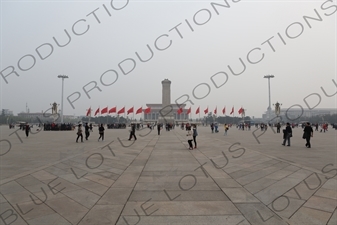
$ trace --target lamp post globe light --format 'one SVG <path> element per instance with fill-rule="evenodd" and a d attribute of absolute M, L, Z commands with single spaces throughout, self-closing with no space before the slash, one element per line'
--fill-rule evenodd
<path fill-rule="evenodd" d="M 268 112 L 268 119 L 270 122 L 271 116 L 271 98 L 270 83 L 270 78 L 274 78 L 274 75 L 266 75 L 263 77 L 268 79 L 268 83 L 269 99 L 269 105 L 267 110 Z"/>
<path fill-rule="evenodd" d="M 64 86 L 64 79 L 66 78 L 70 78 L 66 75 L 58 75 L 58 78 L 62 78 L 62 87 L 61 102 L 61 123 L 63 123 L 63 100 Z"/>

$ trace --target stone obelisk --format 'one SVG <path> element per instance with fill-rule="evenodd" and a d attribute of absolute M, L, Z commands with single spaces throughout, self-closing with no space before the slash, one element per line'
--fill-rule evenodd
<path fill-rule="evenodd" d="M 173 109 L 171 105 L 171 96 L 170 89 L 171 81 L 167 79 L 166 79 L 162 81 L 162 109 L 160 110 L 159 119 L 158 123 L 174 123 L 173 113 Z"/>

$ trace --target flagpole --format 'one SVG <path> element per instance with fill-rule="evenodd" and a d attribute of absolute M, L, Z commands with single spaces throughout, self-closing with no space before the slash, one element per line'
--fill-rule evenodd
<path fill-rule="evenodd" d="M 233 124 L 234 122 L 235 111 L 235 109 L 233 112 Z"/>
<path fill-rule="evenodd" d="M 191 115 L 190 121 L 191 120 L 193 123 L 192 115 L 191 111 L 192 113 L 192 108 L 189 114 Z"/>
<path fill-rule="evenodd" d="M 188 120 L 191 120 L 193 122 L 192 109 L 190 106 L 189 110 L 190 108 L 189 112 L 190 111 L 188 115 L 191 115 L 191 118 Z"/>
<path fill-rule="evenodd" d="M 99 123 L 101 123 L 101 109 L 99 105 L 99 114 L 98 112 L 99 118 Z"/>
<path fill-rule="evenodd" d="M 226 110 L 225 112 L 226 108 L 225 110 L 226 107 L 224 107 L 223 112 L 225 118 L 224 121 L 226 125 Z"/>
<path fill-rule="evenodd" d="M 234 116 L 235 114 L 234 109 L 234 105 L 232 108 L 233 111 L 232 124 L 234 124 Z"/>
<path fill-rule="evenodd" d="M 89 109 L 90 110 L 89 117 L 89 123 L 90 125 L 91 113 L 91 105 Z"/>
<path fill-rule="evenodd" d="M 143 115 L 143 106 L 141 106 L 141 119 Z M 142 120 L 142 126 L 144 122 L 144 117 Z"/>
<path fill-rule="evenodd" d="M 125 110 L 126 112 L 125 108 L 126 109 L 124 105 L 124 118 L 126 121 L 126 113 Z"/>
<path fill-rule="evenodd" d="M 108 111 L 107 113 L 107 117 L 106 115 L 107 120 L 106 124 L 108 124 Z M 107 105 L 107 111 L 109 109 Z"/>
<path fill-rule="evenodd" d="M 213 122 L 217 123 L 216 116 L 217 118 L 217 106 L 216 106 L 214 118 L 215 121 Z"/>
<path fill-rule="evenodd" d="M 200 104 L 199 107 L 199 114 L 198 112 L 199 116 L 199 124 L 200 122 Z"/>

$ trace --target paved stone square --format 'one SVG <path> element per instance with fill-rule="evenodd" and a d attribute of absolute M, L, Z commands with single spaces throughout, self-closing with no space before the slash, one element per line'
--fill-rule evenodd
<path fill-rule="evenodd" d="M 270 128 L 264 133 L 252 127 L 249 132 L 230 128 L 226 137 L 221 126 L 219 133 L 212 133 L 209 127 L 198 127 L 198 148 L 191 151 L 187 148 L 186 132 L 177 127 L 169 132 L 163 130 L 159 137 L 155 128 L 152 132 L 147 128 L 136 132 L 137 141 L 128 141 L 129 129 L 113 130 L 105 130 L 105 141 L 97 141 L 99 135 L 96 129 L 84 143 L 75 143 L 76 131 L 37 131 L 35 126 L 29 137 L 25 137 L 24 131 L 10 129 L 6 126 L 1 126 L 0 159 L 0 225 L 11 224 L 15 225 L 24 224 L 82 225 L 169 224 L 182 225 L 189 224 L 254 225 L 267 224 L 274 225 L 283 224 L 300 225 L 337 224 L 337 130 L 330 130 L 325 133 L 314 132 L 311 149 L 305 148 L 305 142 L 302 138 L 302 129 L 294 128 L 290 147 L 282 146 L 282 134 L 277 134 Z"/>

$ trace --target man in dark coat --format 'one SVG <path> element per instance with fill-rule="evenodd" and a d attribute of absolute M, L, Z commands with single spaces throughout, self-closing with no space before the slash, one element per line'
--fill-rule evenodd
<path fill-rule="evenodd" d="M 135 135 L 135 124 L 131 124 L 131 128 L 130 135 L 128 140 L 132 140 L 131 139 L 133 136 L 136 141 L 137 139 Z"/>
<path fill-rule="evenodd" d="M 160 135 L 161 126 L 162 125 L 158 123 L 157 125 L 158 135 Z"/>
<path fill-rule="evenodd" d="M 306 140 L 306 145 L 304 145 L 308 148 L 311 148 L 310 138 L 313 137 L 313 131 L 312 127 L 311 127 L 309 122 L 307 122 L 305 127 L 303 131 L 304 131 L 304 135 Z"/>
<path fill-rule="evenodd" d="M 30 128 L 29 124 L 27 124 L 25 125 L 25 129 L 26 137 L 30 136 L 29 135 Z"/>
<path fill-rule="evenodd" d="M 279 122 L 276 127 L 277 127 L 277 133 L 280 133 L 280 130 L 281 126 Z"/>
<path fill-rule="evenodd" d="M 89 135 L 90 137 L 90 131 L 89 133 L 90 127 L 89 128 L 88 123 L 86 123 L 85 126 L 85 139 L 88 140 Z"/>
<path fill-rule="evenodd" d="M 284 140 L 282 144 L 284 147 L 287 140 L 288 144 L 287 146 L 290 146 L 290 139 L 292 136 L 292 128 L 290 127 L 290 123 L 287 123 L 286 125 L 286 129 L 283 130 L 283 138 Z"/>

